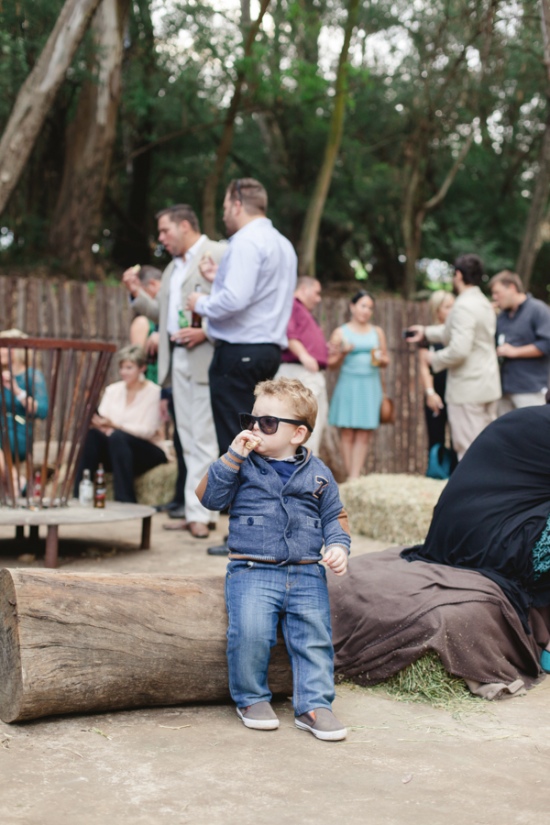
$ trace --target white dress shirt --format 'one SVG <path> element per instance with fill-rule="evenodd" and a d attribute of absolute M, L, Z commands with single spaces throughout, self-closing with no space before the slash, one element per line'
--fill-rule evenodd
<path fill-rule="evenodd" d="M 181 293 L 183 284 L 185 283 L 189 274 L 189 267 L 192 260 L 197 253 L 200 247 L 206 239 L 206 235 L 202 235 L 197 242 L 186 252 L 184 256 L 179 256 L 174 258 L 174 267 L 170 279 L 170 286 L 166 330 L 170 336 L 174 334 L 180 329 L 178 311 L 184 308 L 181 305 Z M 186 310 L 186 315 L 189 325 L 191 324 L 191 313 Z"/>

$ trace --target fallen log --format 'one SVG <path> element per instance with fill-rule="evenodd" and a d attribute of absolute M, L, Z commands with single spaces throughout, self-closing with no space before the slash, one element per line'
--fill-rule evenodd
<path fill-rule="evenodd" d="M 229 699 L 228 680 L 225 652 L 227 620 L 223 592 L 223 577 L 192 577 L 153 575 L 68 573 L 63 571 L 5 569 L 0 572 L 0 718 L 7 723 L 66 713 L 100 711 Z M 284 643 L 280 639 L 272 654 L 269 675 L 270 687 L 274 693 L 291 693 L 291 673 Z"/>

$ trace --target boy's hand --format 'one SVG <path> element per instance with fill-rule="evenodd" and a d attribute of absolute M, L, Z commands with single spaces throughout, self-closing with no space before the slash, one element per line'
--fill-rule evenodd
<path fill-rule="evenodd" d="M 245 458 L 261 443 L 261 439 L 250 430 L 244 430 L 236 436 L 231 445 L 231 448 L 240 455 Z"/>
<path fill-rule="evenodd" d="M 348 564 L 348 553 L 346 548 L 336 545 L 334 545 L 326 550 L 323 561 L 336 575 L 343 575 L 346 573 Z"/>

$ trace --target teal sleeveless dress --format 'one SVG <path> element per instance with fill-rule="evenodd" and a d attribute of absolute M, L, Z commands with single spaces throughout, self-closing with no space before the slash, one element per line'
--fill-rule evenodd
<path fill-rule="evenodd" d="M 329 408 L 329 424 L 338 427 L 371 430 L 378 429 L 380 422 L 380 408 L 383 394 L 379 368 L 371 364 L 371 351 L 380 347 L 379 337 L 374 327 L 366 334 L 355 334 L 346 323 L 341 329 L 343 339 L 355 348 L 345 357 Z"/>

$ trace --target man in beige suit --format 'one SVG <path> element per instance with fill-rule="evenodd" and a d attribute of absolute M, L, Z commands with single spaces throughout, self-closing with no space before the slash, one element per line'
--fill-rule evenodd
<path fill-rule="evenodd" d="M 185 495 L 186 526 L 194 537 L 201 538 L 208 536 L 208 523 L 216 520 L 217 516 L 202 506 L 195 493 L 196 487 L 210 465 L 218 456 L 216 435 L 213 422 L 208 381 L 208 371 L 214 348 L 206 336 L 204 326 L 191 327 L 191 313 L 185 310 L 188 295 L 199 286 L 208 293 L 211 285 L 202 279 L 198 267 L 202 256 L 209 256 L 218 264 L 225 251 L 225 244 L 212 241 L 201 234 L 197 217 L 189 206 L 179 204 L 161 210 L 157 215 L 159 240 L 173 259 L 163 272 L 159 293 L 154 300 L 142 288 L 132 268 L 123 274 L 123 281 L 133 298 L 133 307 L 159 324 L 158 379 L 160 384 L 172 383 L 176 422 L 187 468 Z"/>
<path fill-rule="evenodd" d="M 477 255 L 467 254 L 459 257 L 454 265 L 453 287 L 458 297 L 444 325 L 411 327 L 416 333 L 411 342 L 426 340 L 430 343 L 442 343 L 444 348 L 429 354 L 431 368 L 435 374 L 447 368 L 447 380 L 445 397 L 454 450 L 460 459 L 476 437 L 497 416 L 497 402 L 501 395 L 499 369 L 495 346 L 496 315 L 489 301 L 480 290 L 483 273 L 482 263 Z"/>

